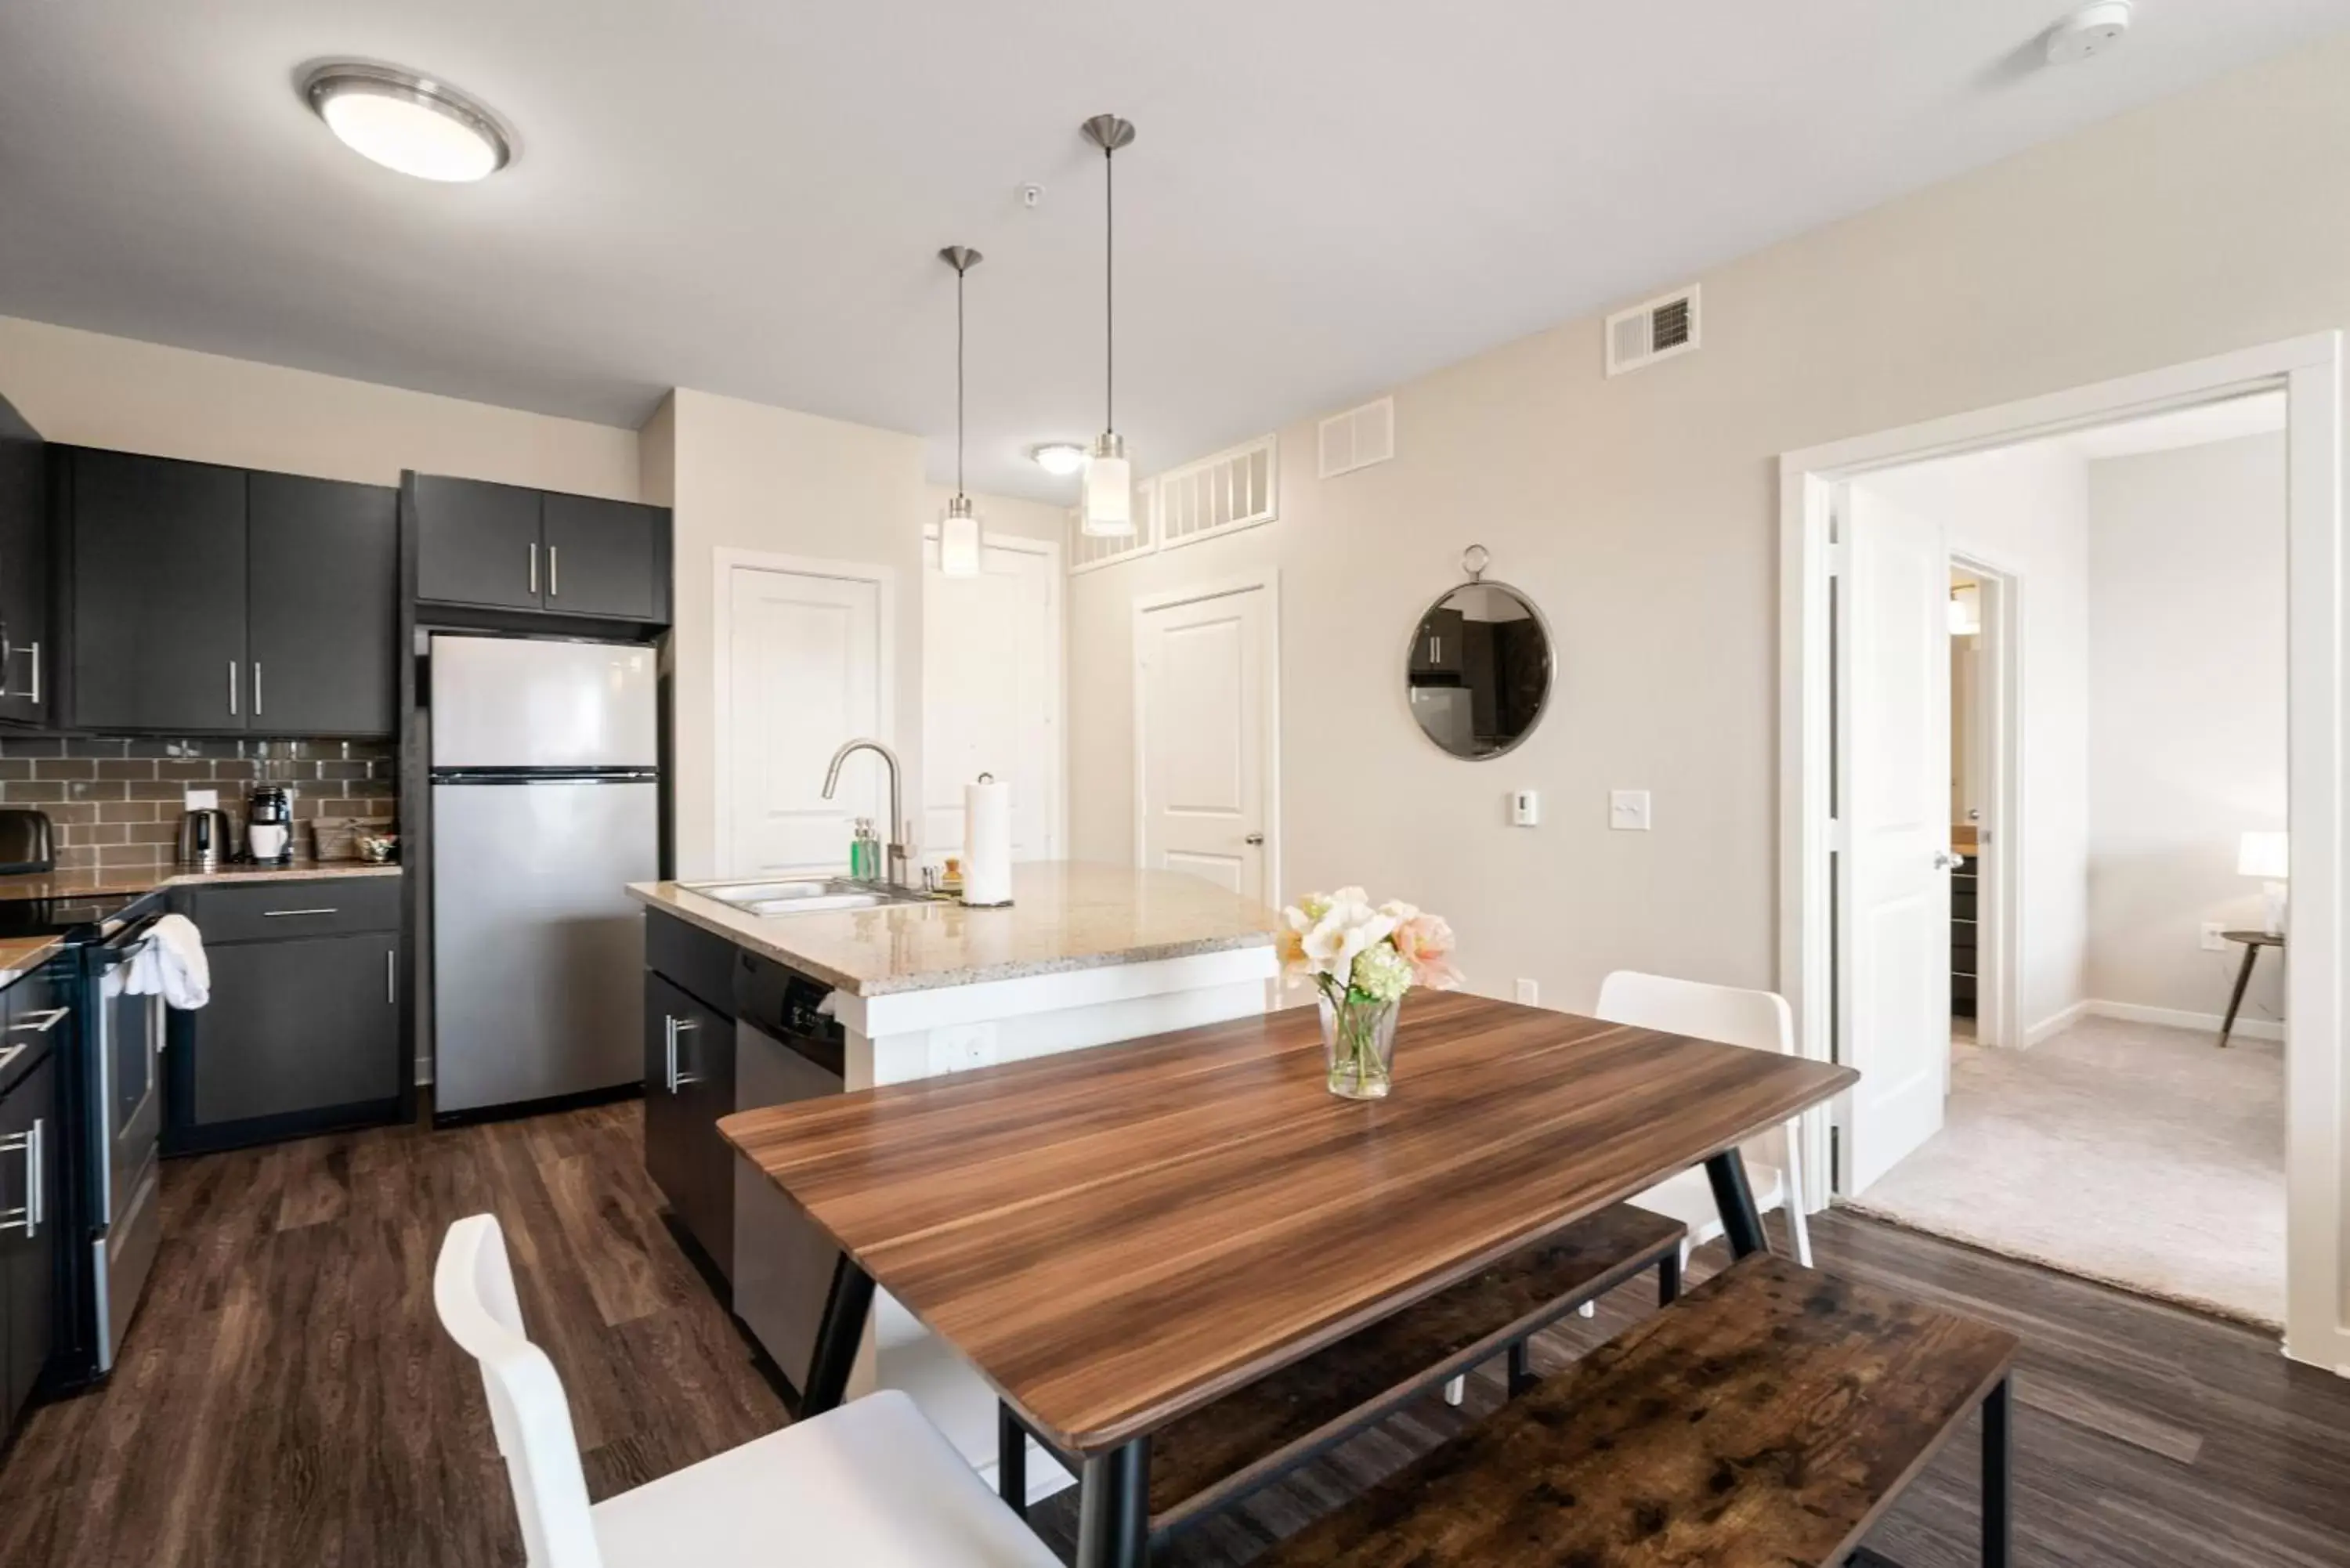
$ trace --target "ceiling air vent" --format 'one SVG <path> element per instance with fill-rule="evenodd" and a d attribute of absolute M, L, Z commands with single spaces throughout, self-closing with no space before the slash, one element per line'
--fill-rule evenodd
<path fill-rule="evenodd" d="M 1319 425 L 1319 477 L 1326 479 L 1394 457 L 1394 421 L 1392 398 L 1385 398 L 1325 420 Z"/>
<path fill-rule="evenodd" d="M 1611 316 L 1607 320 L 1607 374 L 1612 376 L 1697 348 L 1700 343 L 1700 293 L 1697 285 Z"/>

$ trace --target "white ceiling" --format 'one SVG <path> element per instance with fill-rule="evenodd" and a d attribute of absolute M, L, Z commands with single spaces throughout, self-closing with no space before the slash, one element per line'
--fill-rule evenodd
<path fill-rule="evenodd" d="M 1541 327 L 1652 293 L 1722 261 L 2349 24 L 2350 0 L 2143 0 L 2126 47 L 2084 67 L 2037 69 L 2035 41 L 2064 0 L 1711 0 L 1666 7 L 1634 0 L 1246 0 L 645 4 L 645 0 L 417 0 L 363 7 L 256 0 L 58 0 L 0 5 L 0 312 L 629 426 L 677 384 L 925 434 L 934 477 L 951 474 L 951 273 L 932 255 L 943 243 L 975 244 L 989 258 L 971 277 L 972 486 L 1053 498 L 1071 492 L 1024 461 L 1032 441 L 1090 437 L 1100 426 L 1100 167 L 1076 125 L 1105 109 L 1136 119 L 1140 139 L 1119 158 L 1120 424 L 1144 472 L 1362 396 Z M 382 171 L 337 145 L 296 98 L 298 67 L 328 56 L 374 57 L 440 75 L 483 98 L 519 130 L 518 161 L 479 186 L 436 187 Z M 1028 180 L 1049 188 L 1034 213 L 1016 195 Z"/>

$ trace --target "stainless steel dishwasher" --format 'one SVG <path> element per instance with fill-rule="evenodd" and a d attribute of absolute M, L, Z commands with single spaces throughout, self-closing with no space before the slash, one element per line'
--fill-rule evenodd
<path fill-rule="evenodd" d="M 803 1387 L 838 1251 L 772 1181 L 738 1156 L 734 1162 L 733 1309 L 795 1390 Z M 843 1093 L 845 1033 L 837 1021 L 820 1010 L 829 987 L 753 953 L 738 953 L 734 971 L 736 1080 L 735 1110 L 748 1110 Z"/>

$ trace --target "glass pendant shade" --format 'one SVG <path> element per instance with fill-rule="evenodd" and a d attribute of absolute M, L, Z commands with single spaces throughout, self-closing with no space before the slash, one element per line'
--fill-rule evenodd
<path fill-rule="evenodd" d="M 975 577 L 981 575 L 982 532 L 980 523 L 967 496 L 959 494 L 951 499 L 941 519 L 940 530 L 940 571 L 947 577 Z"/>
<path fill-rule="evenodd" d="M 1122 441 L 1114 435 L 1106 435 L 1098 441 L 1084 475 L 1082 534 L 1100 537 L 1130 537 L 1136 533 L 1132 500 L 1133 483 L 1131 465 L 1124 453 Z"/>

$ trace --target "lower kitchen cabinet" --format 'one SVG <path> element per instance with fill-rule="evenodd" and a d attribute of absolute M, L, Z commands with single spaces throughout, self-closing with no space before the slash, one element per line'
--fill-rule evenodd
<path fill-rule="evenodd" d="M 648 1172 L 664 1193 L 674 1219 L 723 1275 L 733 1278 L 733 1155 L 714 1124 L 735 1109 L 735 1024 L 730 1010 L 711 999 L 732 997 L 733 944 L 667 915 L 648 911 L 644 1010 L 645 1157 Z"/>
<path fill-rule="evenodd" d="M 255 1143 L 396 1117 L 400 1085 L 401 1046 L 396 884 L 388 878 L 193 888 L 187 911 L 204 936 L 212 981 L 208 1004 L 197 1012 L 173 1014 L 164 1147 L 173 1154 Z"/>
<path fill-rule="evenodd" d="M 12 1433 L 47 1365 L 52 1342 L 60 1256 L 56 1219 L 60 1147 L 56 1056 L 51 1054 L 0 1096 L 0 1442 Z"/>

